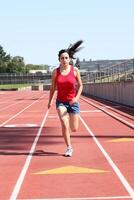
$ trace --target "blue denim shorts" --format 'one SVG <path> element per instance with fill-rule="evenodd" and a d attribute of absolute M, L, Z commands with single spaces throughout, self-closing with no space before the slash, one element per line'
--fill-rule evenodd
<path fill-rule="evenodd" d="M 78 102 L 71 105 L 67 102 L 62 102 L 58 100 L 56 100 L 56 108 L 60 108 L 58 107 L 62 106 L 66 107 L 68 113 L 79 114 L 80 112 L 80 106 Z"/>

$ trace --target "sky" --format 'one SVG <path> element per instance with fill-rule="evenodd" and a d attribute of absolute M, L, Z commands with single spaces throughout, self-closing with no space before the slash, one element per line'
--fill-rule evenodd
<path fill-rule="evenodd" d="M 56 66 L 59 64 L 58 59 L 58 52 L 62 49 L 66 48 L 71 44 L 81 39 L 84 41 L 83 46 L 84 47 L 76 56 L 81 60 L 85 59 L 86 60 L 121 59 L 130 59 L 134 57 L 134 0 L 62 0 L 0 0 L 0 44 L 6 52 L 12 56 L 22 56 L 26 64 L 46 64 Z"/>

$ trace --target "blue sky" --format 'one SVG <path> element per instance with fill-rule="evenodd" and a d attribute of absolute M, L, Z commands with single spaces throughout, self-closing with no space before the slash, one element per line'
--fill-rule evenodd
<path fill-rule="evenodd" d="M 40 64 L 58 65 L 58 51 L 63 48 L 67 48 L 70 44 L 80 39 L 84 40 L 83 48 L 77 55 L 81 61 L 84 57 L 86 60 L 93 59 L 91 60 L 106 59 L 119 59 L 134 58 L 134 1 L 132 0 L 81 0 L 66 0 L 23 0 L 0 0 L 0 43 L 6 52 L 13 56 L 20 56 L 24 57 L 25 63 Z"/>

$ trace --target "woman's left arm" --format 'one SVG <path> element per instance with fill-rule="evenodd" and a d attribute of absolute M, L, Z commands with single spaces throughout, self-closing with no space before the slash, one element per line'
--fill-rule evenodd
<path fill-rule="evenodd" d="M 83 86 L 81 78 L 80 73 L 78 69 L 79 68 L 74 67 L 74 74 L 76 77 L 76 78 L 78 85 L 77 93 L 75 97 L 68 103 L 72 104 L 78 102 L 79 99 L 82 92 Z"/>
<path fill-rule="evenodd" d="M 75 67 L 76 77 L 78 84 L 78 89 L 75 99 L 76 97 L 77 102 L 78 101 L 82 92 L 83 88 L 83 86 L 80 73 L 78 69 L 78 68 Z"/>

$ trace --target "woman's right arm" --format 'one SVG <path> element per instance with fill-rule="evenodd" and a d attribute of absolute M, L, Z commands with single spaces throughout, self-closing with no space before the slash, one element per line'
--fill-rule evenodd
<path fill-rule="evenodd" d="M 49 99 L 48 106 L 48 110 L 50 108 L 52 104 L 52 100 L 56 89 L 56 76 L 57 70 L 55 69 L 52 74 L 51 84 L 50 89 Z"/>

